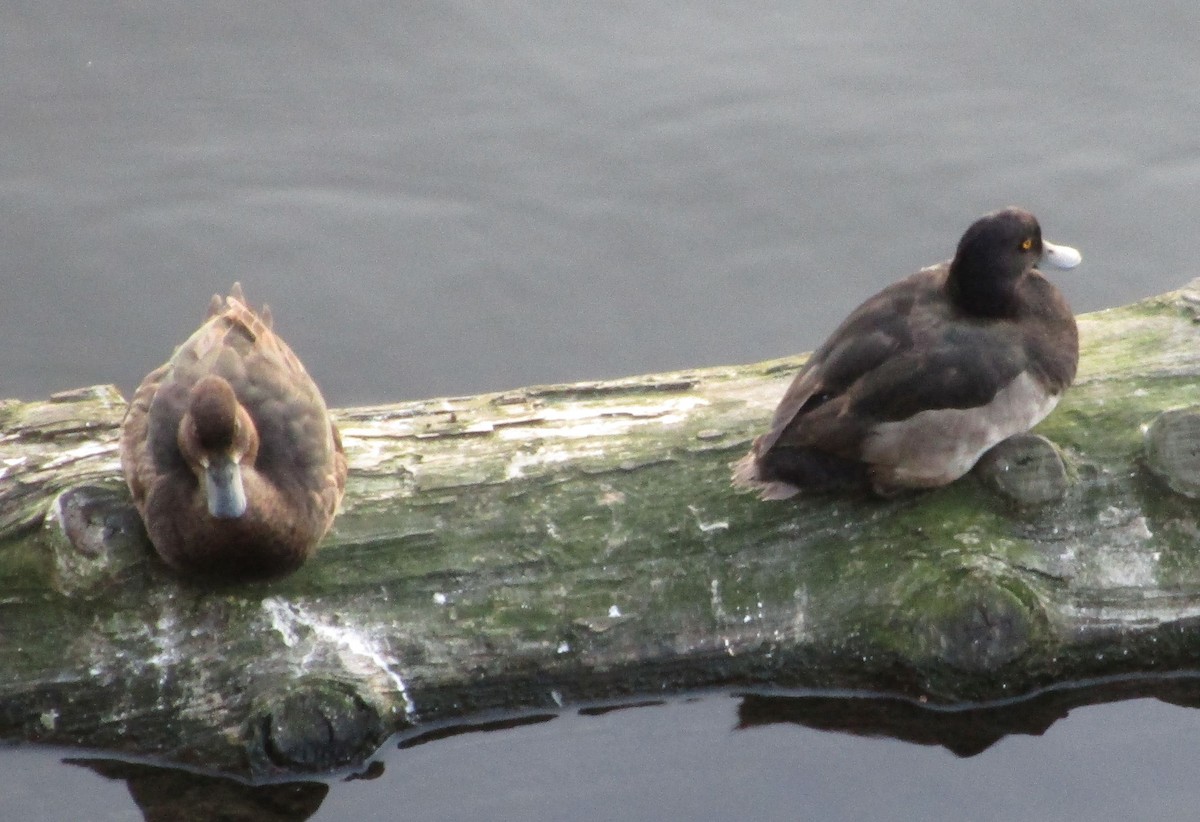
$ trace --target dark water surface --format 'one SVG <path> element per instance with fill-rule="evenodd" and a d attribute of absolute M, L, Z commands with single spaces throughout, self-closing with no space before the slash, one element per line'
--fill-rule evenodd
<path fill-rule="evenodd" d="M 715 696 L 593 715 L 534 716 L 497 732 L 454 735 L 423 744 L 386 744 L 365 774 L 341 780 L 252 787 L 109 760 L 74 759 L 59 763 L 60 752 L 24 748 L 6 753 L 6 791 L 0 795 L 0 819 L 196 822 L 217 818 L 214 809 L 254 822 L 429 820 L 556 822 L 563 820 L 651 820 L 699 822 L 728 820 L 854 822 L 865 820 L 1022 822 L 1052 820 L 1115 822 L 1194 819 L 1200 799 L 1193 754 L 1200 731 L 1200 711 L 1149 698 L 1083 708 L 1061 694 L 1026 717 L 1026 727 L 999 730 L 986 711 L 938 718 L 913 705 L 888 728 L 920 743 L 870 736 L 881 713 L 866 699 L 860 716 L 848 716 L 835 699 L 737 699 Z M 811 727 L 835 727 L 843 720 L 855 733 L 831 733 Z"/>
<path fill-rule="evenodd" d="M 1081 248 L 1085 265 L 1056 277 L 1078 310 L 1093 310 L 1177 287 L 1198 274 L 1200 19 L 1194 2 L 1054 4 L 1019 2 L 591 2 L 245 3 L 228 0 L 92 3 L 75 0 L 9 0 L 0 13 L 0 396 L 38 397 L 80 385 L 115 381 L 126 393 L 200 321 L 209 295 L 240 278 L 253 301 L 271 302 L 281 329 L 337 406 L 761 359 L 813 348 L 854 304 L 891 280 L 950 255 L 960 232 L 979 213 L 1016 202 L 1036 211 L 1049 238 Z M 939 749 L 778 726 L 735 732 L 730 701 L 712 698 L 448 740 L 389 754 L 380 780 L 334 785 L 315 819 L 559 818 L 1108 819 L 1193 817 L 1200 788 L 1191 773 L 1198 719 L 1192 710 L 1143 701 L 1082 709 L 1040 738 L 1011 738 L 966 761 Z M 58 761 L 59 753 L 22 749 L 0 753 L 0 819 L 137 819 L 123 783 Z"/>
<path fill-rule="evenodd" d="M 961 230 L 979 213 L 1017 202 L 1040 214 L 1048 236 L 1083 250 L 1085 267 L 1058 278 L 1079 311 L 1104 307 L 1181 285 L 1195 275 L 1200 84 L 1195 3 L 1157 2 L 1130 14 L 1126 3 L 794 2 L 428 2 L 403 4 L 206 0 L 98 4 L 72 0 L 12 0 L 0 12 L 0 238 L 3 299 L 0 303 L 0 395 L 34 397 L 84 384 L 115 382 L 128 392 L 200 320 L 210 294 L 240 277 L 252 299 L 270 301 L 283 331 L 337 406 L 760 359 L 812 348 L 854 304 L 887 282 L 950 255 Z"/>

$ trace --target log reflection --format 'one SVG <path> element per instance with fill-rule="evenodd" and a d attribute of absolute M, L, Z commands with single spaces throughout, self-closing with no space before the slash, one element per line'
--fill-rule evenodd
<path fill-rule="evenodd" d="M 963 707 L 934 706 L 907 698 L 892 697 L 807 695 L 744 695 L 738 710 L 738 729 L 785 723 L 867 737 L 887 737 L 914 744 L 943 747 L 960 757 L 976 756 L 1009 735 L 1039 736 L 1075 708 L 1138 698 L 1153 698 L 1184 707 L 1200 707 L 1200 678 L 1190 677 L 1114 680 L 1084 686 L 1053 688 L 1023 699 Z"/>

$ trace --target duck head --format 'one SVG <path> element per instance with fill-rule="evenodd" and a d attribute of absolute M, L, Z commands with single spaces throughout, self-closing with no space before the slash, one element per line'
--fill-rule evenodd
<path fill-rule="evenodd" d="M 216 519 L 230 519 L 242 516 L 248 507 L 242 476 L 242 463 L 253 465 L 258 449 L 257 432 L 249 415 L 239 402 L 230 384 L 219 376 L 209 375 L 196 382 L 189 393 L 187 410 L 180 422 L 177 438 L 180 449 L 203 488 L 208 512 Z"/>
<path fill-rule="evenodd" d="M 1010 207 L 984 216 L 970 226 L 960 240 L 950 267 L 948 285 L 952 299 L 967 314 L 984 317 L 1000 317 L 1013 316 L 1019 307 L 1018 280 L 1042 263 L 1061 269 L 1072 269 L 1081 262 L 1081 255 L 1075 248 L 1051 243 L 1043 239 L 1040 226 L 1033 214 L 1020 208 Z"/>

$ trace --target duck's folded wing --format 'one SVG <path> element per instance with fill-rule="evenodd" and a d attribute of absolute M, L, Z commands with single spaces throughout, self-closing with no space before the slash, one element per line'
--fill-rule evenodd
<path fill-rule="evenodd" d="M 886 360 L 860 378 L 847 392 L 846 412 L 876 421 L 894 421 L 906 419 L 922 411 L 948 409 L 967 409 L 986 406 L 1028 367 L 1029 360 L 1025 349 L 1004 333 L 989 329 L 958 329 L 951 333 L 938 345 L 924 350 L 912 350 Z"/>
<path fill-rule="evenodd" d="M 959 335 L 929 349 L 909 349 L 877 361 L 872 368 L 864 370 L 846 390 L 819 403 L 811 399 L 788 420 L 780 420 L 771 432 L 772 444 L 817 448 L 850 459 L 862 459 L 863 444 L 879 424 L 909 419 L 920 412 L 947 409 L 967 409 L 986 406 L 1025 371 L 1027 360 L 1023 348 L 1008 345 L 992 331 L 964 332 L 980 335 L 964 348 Z"/>
<path fill-rule="evenodd" d="M 150 410 L 156 394 L 162 381 L 170 371 L 169 362 L 150 372 L 138 387 L 126 412 L 121 431 L 120 453 L 122 468 L 135 503 L 140 508 L 157 473 L 149 447 L 148 436 L 150 425 Z"/>
<path fill-rule="evenodd" d="M 866 375 L 878 368 L 907 341 L 881 330 L 836 341 L 815 353 L 789 387 L 776 410 L 769 430 L 756 442 L 757 453 L 764 453 L 772 447 L 791 426 L 823 405 L 841 397 Z"/>
<path fill-rule="evenodd" d="M 930 328 L 946 320 L 948 310 L 938 296 L 947 271 L 945 264 L 925 269 L 886 288 L 857 307 L 812 356 L 790 386 L 777 408 L 769 431 L 756 441 L 755 451 L 762 455 L 803 418 L 825 404 L 843 397 L 866 377 L 884 364 L 913 350 Z"/>

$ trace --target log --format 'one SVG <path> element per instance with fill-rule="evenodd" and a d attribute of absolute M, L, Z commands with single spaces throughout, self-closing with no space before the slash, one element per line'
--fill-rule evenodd
<path fill-rule="evenodd" d="M 761 430 L 802 358 L 336 411 L 352 468 L 343 510 L 318 554 L 294 576 L 272 583 L 212 588 L 180 582 L 154 557 L 118 472 L 117 437 L 125 402 L 106 385 L 56 395 L 46 402 L 0 402 L 0 736 L 138 755 L 254 780 L 360 764 L 391 733 L 499 710 L 534 710 L 705 687 L 854 689 L 950 705 L 1006 699 L 1083 679 L 1186 670 L 1200 659 L 1200 413 L 1200 279 L 1181 290 L 1082 318 L 1080 375 L 1056 411 L 1033 434 L 999 445 L 971 475 L 945 488 L 890 500 L 824 496 L 769 504 L 729 487 L 729 466 Z"/>

